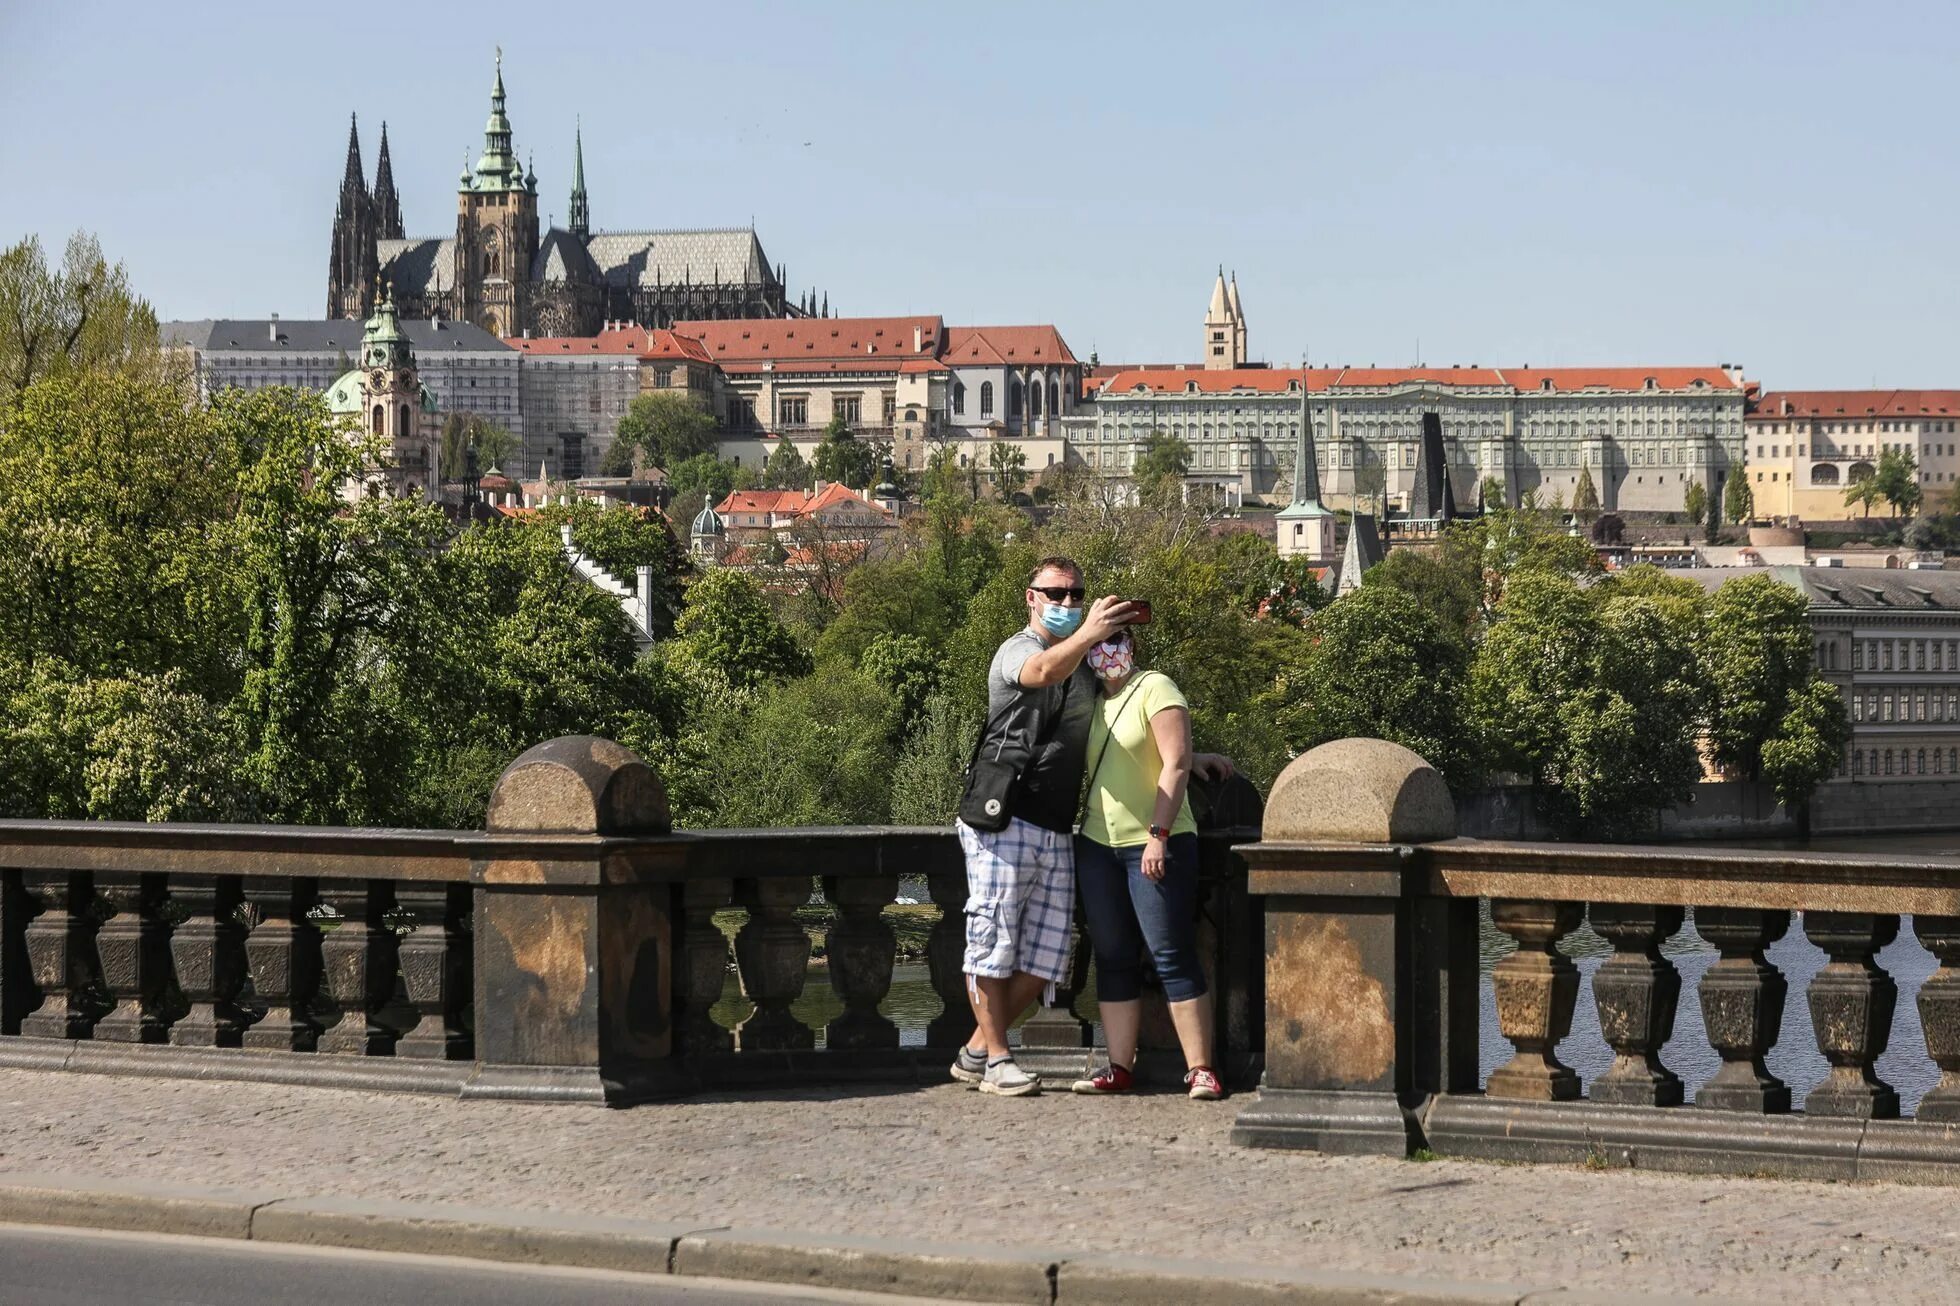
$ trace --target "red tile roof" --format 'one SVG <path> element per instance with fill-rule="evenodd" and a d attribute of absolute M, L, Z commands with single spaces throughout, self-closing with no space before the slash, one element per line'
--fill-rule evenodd
<path fill-rule="evenodd" d="M 1644 389 L 1647 378 L 1653 378 L 1656 388 L 1663 390 L 1689 389 L 1698 381 L 1708 388 L 1739 391 L 1740 386 L 1728 372 L 1719 367 L 1604 367 L 1600 368 L 1500 369 L 1505 381 L 1521 390 L 1542 390 L 1544 380 L 1551 379 L 1553 390 L 1563 392 L 1594 388 L 1633 390 Z"/>
<path fill-rule="evenodd" d="M 1750 420 L 1772 420 L 1785 417 L 1872 417 L 1947 416 L 1960 415 L 1960 390 L 1895 390 L 1774 391 L 1763 394 Z"/>
<path fill-rule="evenodd" d="M 860 495 L 838 482 L 831 482 L 813 496 L 802 490 L 739 490 L 731 492 L 716 508 L 717 513 L 725 516 L 731 513 L 768 513 L 795 517 L 840 505 L 854 505 L 867 511 L 882 511 Z"/>
<path fill-rule="evenodd" d="M 826 360 L 937 357 L 946 335 L 942 320 L 937 315 L 873 318 L 759 319 L 677 322 L 674 330 L 700 340 L 709 356 L 719 363 L 757 363 L 780 360 Z"/>
<path fill-rule="evenodd" d="M 1073 364 L 1077 361 L 1055 327 L 1050 325 L 950 327 L 947 331 L 947 343 L 942 355 L 945 361 L 955 366 L 977 364 Z"/>
<path fill-rule="evenodd" d="M 651 329 L 636 327 L 609 328 L 595 336 L 573 337 L 505 337 L 504 342 L 514 349 L 533 355 L 628 355 L 638 357 L 683 359 L 705 363 L 713 361 L 700 341 L 668 329 Z"/>
<path fill-rule="evenodd" d="M 1738 390 L 1735 380 L 1720 368 L 1583 368 L 1521 369 L 1476 367 L 1386 368 L 1321 367 L 1307 370 L 1309 391 L 1317 392 L 1353 388 L 1381 388 L 1416 383 L 1449 386 L 1515 388 L 1520 391 L 1544 389 L 1548 379 L 1554 391 L 1568 392 L 1600 387 L 1625 390 L 1642 390 L 1650 377 L 1660 390 L 1690 389 L 1698 380 L 1710 389 Z M 1139 387 L 1158 393 L 1172 393 L 1194 388 L 1197 393 L 1214 394 L 1243 390 L 1264 393 L 1284 392 L 1303 375 L 1301 369 L 1259 368 L 1208 370 L 1195 365 L 1175 368 L 1131 369 L 1112 374 L 1100 387 L 1102 393 L 1114 395 L 1136 391 Z"/>
<path fill-rule="evenodd" d="M 1211 370 L 1195 367 L 1173 369 L 1139 369 L 1118 373 L 1105 381 L 1103 392 L 1114 395 L 1142 390 L 1159 393 L 1175 393 L 1190 390 L 1205 394 L 1229 393 L 1239 389 L 1263 393 L 1287 393 L 1302 377 L 1301 369 L 1256 368 Z M 1307 372 L 1307 386 L 1310 391 L 1324 391 L 1334 384 L 1339 369 L 1315 368 Z"/>
<path fill-rule="evenodd" d="M 1502 386 L 1507 383 L 1498 369 L 1475 367 L 1365 368 L 1343 367 L 1335 384 L 1339 387 L 1384 387 L 1421 382 L 1446 385 L 1477 386 Z"/>

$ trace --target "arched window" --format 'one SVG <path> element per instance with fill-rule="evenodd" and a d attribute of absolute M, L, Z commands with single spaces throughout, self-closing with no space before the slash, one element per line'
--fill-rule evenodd
<path fill-rule="evenodd" d="M 384 426 L 384 406 L 378 403 L 373 406 L 371 416 L 371 433 L 375 435 L 383 434 Z"/>
<path fill-rule="evenodd" d="M 1059 400 L 1059 387 L 1056 381 L 1050 380 L 1048 388 L 1048 408 L 1051 415 L 1059 414 L 1061 407 Z"/>
<path fill-rule="evenodd" d="M 1043 389 L 1040 383 L 1036 382 L 1030 387 L 1029 396 L 1029 413 L 1031 417 L 1040 417 L 1042 410 Z"/>
<path fill-rule="evenodd" d="M 1007 415 L 1010 421 L 1019 418 L 1023 412 L 1023 398 L 1022 387 L 1019 379 L 1010 377 L 1008 382 L 1007 403 Z"/>
<path fill-rule="evenodd" d="M 992 416 L 994 410 L 994 390 L 992 381 L 987 381 L 982 383 L 980 394 L 980 403 L 979 416 L 984 417 Z"/>
<path fill-rule="evenodd" d="M 409 405 L 404 403 L 399 407 L 399 416 L 400 420 L 397 432 L 399 436 L 406 437 L 412 433 L 411 418 L 411 410 Z"/>
<path fill-rule="evenodd" d="M 955 415 L 965 415 L 966 392 L 964 384 L 956 380 L 953 387 L 953 411 Z"/>

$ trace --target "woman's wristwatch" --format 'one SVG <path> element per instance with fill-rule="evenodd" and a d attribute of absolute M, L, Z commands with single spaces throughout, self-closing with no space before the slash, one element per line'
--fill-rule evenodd
<path fill-rule="evenodd" d="M 1148 834 L 1150 838 L 1168 840 L 1172 832 L 1168 828 L 1156 825 L 1151 825 L 1148 829 Z"/>

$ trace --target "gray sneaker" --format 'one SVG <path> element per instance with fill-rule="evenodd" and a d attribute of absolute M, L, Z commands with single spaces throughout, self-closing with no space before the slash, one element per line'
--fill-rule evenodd
<path fill-rule="evenodd" d="M 1001 1096 L 1019 1096 L 1037 1094 L 1040 1090 L 1040 1080 L 1022 1071 L 1011 1057 L 1002 1061 L 987 1065 L 978 1090 L 983 1093 Z"/>
<path fill-rule="evenodd" d="M 977 1088 L 985 1077 L 986 1065 L 985 1053 L 974 1053 L 963 1045 L 950 1069 L 951 1078 L 973 1088 Z"/>

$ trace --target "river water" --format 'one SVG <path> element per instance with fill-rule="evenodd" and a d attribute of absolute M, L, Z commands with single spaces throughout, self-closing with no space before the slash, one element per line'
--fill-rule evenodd
<path fill-rule="evenodd" d="M 1878 964 L 1896 981 L 1898 997 L 1889 1047 L 1877 1064 L 1878 1075 L 1898 1091 L 1907 1113 L 1940 1076 L 1926 1052 L 1916 1002 L 1917 989 L 1938 963 L 1913 937 L 1910 918 L 1901 918 L 1899 938 L 1877 955 Z M 1808 982 L 1826 962 L 1826 955 L 1803 936 L 1800 915 L 1765 955 L 1784 974 L 1789 987 L 1780 1037 L 1766 1059 L 1770 1071 L 1789 1084 L 1797 1100 L 1825 1076 L 1828 1064 L 1816 1048 L 1806 996 Z M 1673 1036 L 1663 1050 L 1661 1061 L 1684 1081 L 1689 1097 L 1721 1064 L 1707 1041 L 1697 994 L 1699 979 L 1719 954 L 1694 932 L 1691 912 L 1687 924 L 1661 947 L 1684 981 Z M 1612 1053 L 1600 1034 L 1591 976 L 1611 952 L 1611 945 L 1585 925 L 1562 941 L 1561 950 L 1573 958 L 1582 976 L 1571 1034 L 1559 1044 L 1558 1056 L 1588 1083 L 1611 1065 Z M 898 1025 L 903 1046 L 923 1046 L 926 1025 L 939 1014 L 940 1004 L 923 963 L 900 963 L 895 969 L 891 991 L 879 1010 Z M 1498 1031 L 1491 971 L 1496 961 L 1516 948 L 1514 942 L 1493 927 L 1487 903 L 1481 910 L 1480 944 L 1481 1002 L 1480 1078 L 1510 1058 L 1513 1049 Z M 1953 853 L 1960 836 L 1934 835 L 1871 839 L 1813 841 L 1808 847 L 1821 851 Z M 791 1009 L 815 1031 L 821 1047 L 823 1024 L 843 1010 L 830 988 L 824 966 L 811 967 L 802 997 Z M 732 972 L 714 1014 L 718 1022 L 733 1028 L 751 1010 Z M 1076 1007 L 1087 1019 L 1094 1019 L 1093 983 Z"/>

